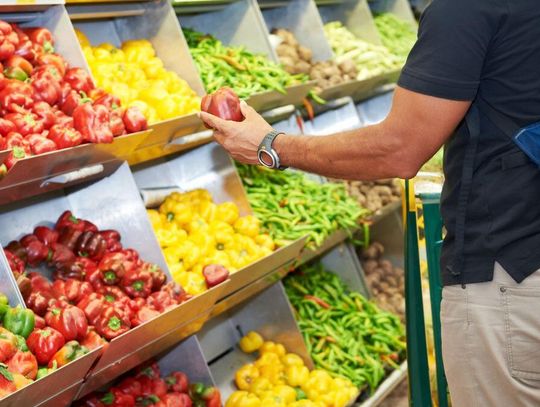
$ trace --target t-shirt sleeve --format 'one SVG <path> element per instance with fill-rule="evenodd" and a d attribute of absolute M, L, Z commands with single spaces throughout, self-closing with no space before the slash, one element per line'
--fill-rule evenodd
<path fill-rule="evenodd" d="M 491 1 L 485 0 L 434 0 L 426 9 L 420 20 L 418 39 L 408 58 L 397 85 L 409 90 L 428 95 L 453 100 L 473 100 L 476 95 L 482 74 L 485 59 L 506 11 L 506 0 Z"/>

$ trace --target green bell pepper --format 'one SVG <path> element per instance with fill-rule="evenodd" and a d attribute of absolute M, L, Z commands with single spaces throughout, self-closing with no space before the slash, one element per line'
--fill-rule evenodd
<path fill-rule="evenodd" d="M 35 317 L 33 311 L 29 309 L 23 309 L 20 305 L 15 308 L 9 308 L 6 312 L 3 319 L 3 324 L 5 328 L 15 334 L 23 337 L 26 339 L 34 329 L 35 321 Z"/>
<path fill-rule="evenodd" d="M 2 320 L 6 312 L 10 307 L 9 306 L 9 301 L 6 295 L 2 293 L 0 293 L 0 320 Z"/>

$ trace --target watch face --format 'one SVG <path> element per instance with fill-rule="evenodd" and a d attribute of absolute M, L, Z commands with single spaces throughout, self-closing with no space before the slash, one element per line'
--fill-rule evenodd
<path fill-rule="evenodd" d="M 258 158 L 260 163 L 265 166 L 270 168 L 274 168 L 276 163 L 275 158 L 272 154 L 265 150 L 262 149 L 258 151 Z"/>

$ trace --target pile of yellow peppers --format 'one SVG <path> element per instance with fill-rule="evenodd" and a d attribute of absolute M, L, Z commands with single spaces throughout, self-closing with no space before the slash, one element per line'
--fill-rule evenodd
<path fill-rule="evenodd" d="M 173 278 L 190 294 L 194 295 L 204 292 L 207 288 L 202 271 L 205 266 L 211 264 L 220 264 L 233 273 L 239 269 L 271 253 L 276 246 L 269 235 L 260 233 L 258 219 L 251 215 L 240 217 L 237 205 L 232 202 L 218 204 L 214 203 L 209 191 L 199 189 L 184 193 L 175 192 L 169 195 L 156 211 L 152 209 L 147 212 Z"/>
<path fill-rule="evenodd" d="M 358 394 L 358 390 L 347 378 L 333 378 L 324 370 L 317 369 L 309 371 L 301 357 L 292 353 L 288 353 L 283 345 L 269 341 L 264 341 L 260 334 L 250 331 L 239 343 L 241 349 L 247 353 L 259 352 L 259 358 L 253 363 L 244 365 L 235 373 L 235 383 L 239 390 L 232 393 L 226 403 L 225 407 L 346 407 Z"/>
<path fill-rule="evenodd" d="M 125 41 L 120 49 L 109 43 L 104 43 L 98 46 L 92 46 L 83 32 L 77 30 L 77 35 L 90 68 L 98 86 L 119 98 L 124 107 L 136 106 L 140 108 L 150 124 L 172 118 L 200 111 L 200 98 L 190 87 L 186 81 L 181 78 L 174 72 L 165 69 L 162 60 L 158 58 L 152 45 L 147 39 Z"/>

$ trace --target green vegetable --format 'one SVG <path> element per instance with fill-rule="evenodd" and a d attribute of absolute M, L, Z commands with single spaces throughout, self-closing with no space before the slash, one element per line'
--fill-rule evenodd
<path fill-rule="evenodd" d="M 308 246 L 313 247 L 320 246 L 331 233 L 339 229 L 345 229 L 350 230 L 356 228 L 361 217 L 367 215 L 368 211 L 360 207 L 356 200 L 350 197 L 342 184 L 329 183 L 321 184 L 309 179 L 305 173 L 291 171 L 281 172 L 260 167 L 237 164 L 238 170 L 247 192 L 249 202 L 255 214 L 261 221 L 263 230 L 271 235 L 278 245 L 284 245 L 308 234 Z"/>
<path fill-rule="evenodd" d="M 23 309 L 20 305 L 15 308 L 9 308 L 5 313 L 3 320 L 3 324 L 6 329 L 17 335 L 27 338 L 34 329 L 35 319 L 33 311 L 29 309 Z"/>
<path fill-rule="evenodd" d="M 308 75 L 292 75 L 286 72 L 282 66 L 271 61 L 264 54 L 254 54 L 248 51 L 243 47 L 232 47 L 226 46 L 216 38 L 184 27 L 183 31 L 195 63 L 198 69 L 207 92 L 211 93 L 224 86 L 232 88 L 242 100 L 254 94 L 269 91 L 277 91 L 286 94 L 286 88 L 293 85 L 308 81 Z"/>
<path fill-rule="evenodd" d="M 403 64 L 404 64 L 409 54 L 417 39 L 417 28 L 415 25 L 401 19 L 390 13 L 383 13 L 375 16 L 374 19 L 376 25 L 384 46 L 388 48 L 392 54 L 398 56 Z"/>
<path fill-rule="evenodd" d="M 0 305 L 9 305 L 9 301 L 8 297 L 5 294 L 1 293 L 0 294 Z"/>
<path fill-rule="evenodd" d="M 358 38 L 338 21 L 325 24 L 324 28 L 325 34 L 329 42 L 336 57 L 336 62 L 344 61 L 349 59 L 353 61 L 358 71 L 357 79 L 361 80 L 366 79 L 388 72 L 397 70 L 401 68 L 403 64 L 401 58 L 394 55 L 384 46 L 375 45 Z"/>
<path fill-rule="evenodd" d="M 326 270 L 320 265 L 302 268 L 299 273 L 295 273 L 287 277 L 284 281 L 285 288 L 290 301 L 294 308 L 297 321 L 309 351 L 316 366 L 328 370 L 332 375 L 348 378 L 362 390 L 373 391 L 384 377 L 387 371 L 398 367 L 397 363 L 403 359 L 406 346 L 404 340 L 405 330 L 397 316 L 380 310 L 375 304 L 357 293 L 349 291 L 343 281 L 335 274 Z"/>

